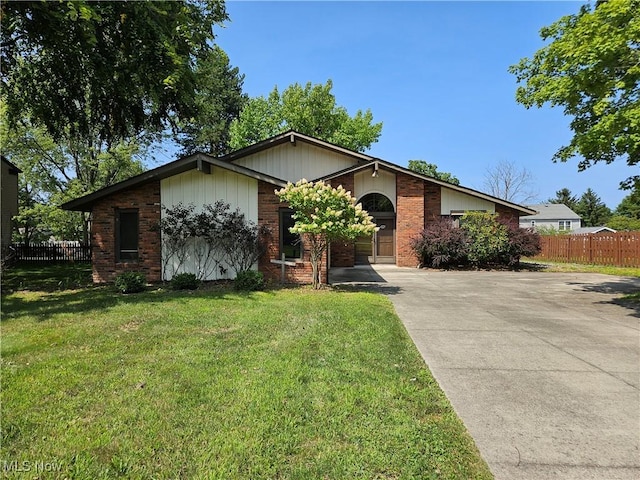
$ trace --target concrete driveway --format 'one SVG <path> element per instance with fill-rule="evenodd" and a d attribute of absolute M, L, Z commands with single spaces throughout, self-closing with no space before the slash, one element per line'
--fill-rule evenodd
<path fill-rule="evenodd" d="M 331 270 L 331 282 L 372 289 L 387 294 L 424 359 L 471 434 L 497 480 L 536 479 L 640 479 L 640 310 L 617 301 L 622 293 L 640 289 L 640 280 L 594 274 L 569 274 L 534 272 L 445 272 L 398 268 L 393 265 Z"/>

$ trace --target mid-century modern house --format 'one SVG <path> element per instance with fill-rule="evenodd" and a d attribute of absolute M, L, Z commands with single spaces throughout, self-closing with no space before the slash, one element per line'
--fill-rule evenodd
<path fill-rule="evenodd" d="M 0 224 L 0 252 L 4 253 L 6 248 L 10 245 L 13 231 L 13 223 L 12 218 L 18 214 L 18 174 L 22 171 L 4 157 L 1 157 L 1 168 L 0 172 L 1 176 L 1 188 L 0 209 L 1 213 Z"/>
<path fill-rule="evenodd" d="M 164 205 L 192 204 L 197 208 L 221 200 L 242 211 L 247 219 L 270 228 L 267 253 L 256 267 L 269 279 L 280 279 L 280 265 L 272 263 L 285 253 L 287 260 L 286 275 L 289 282 L 308 282 L 311 277 L 309 255 L 297 237 L 287 230 L 293 225 L 292 211 L 280 201 L 273 191 L 299 179 L 322 180 L 334 186 L 342 185 L 363 205 L 380 228 L 374 237 L 355 243 L 333 243 L 324 262 L 322 277 L 326 281 L 328 268 L 351 266 L 361 263 L 391 263 L 401 266 L 416 267 L 418 263 L 409 242 L 430 222 L 443 217 L 455 218 L 467 211 L 484 211 L 499 214 L 503 219 L 517 225 L 520 215 L 533 215 L 536 211 L 480 192 L 423 175 L 389 162 L 293 131 L 289 131 L 218 158 L 203 154 L 190 155 L 67 203 L 62 208 L 90 212 L 94 282 L 110 282 L 120 272 L 131 270 L 144 271 L 149 281 L 169 280 L 175 272 L 162 269 L 162 253 L 160 233 L 152 227 L 162 218 Z M 230 273 L 212 272 L 207 280 L 219 279 Z"/>
<path fill-rule="evenodd" d="M 545 203 L 544 204 L 528 205 L 528 208 L 536 211 L 535 215 L 521 216 L 519 224 L 521 228 L 551 228 L 558 231 L 567 232 L 574 230 L 581 227 L 581 217 L 567 206 L 563 204 Z"/>

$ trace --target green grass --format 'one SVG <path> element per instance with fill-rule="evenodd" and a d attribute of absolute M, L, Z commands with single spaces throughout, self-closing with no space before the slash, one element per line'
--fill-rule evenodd
<path fill-rule="evenodd" d="M 6 269 L 2 271 L 2 290 L 5 294 L 8 291 L 25 290 L 32 289 L 44 291 L 66 290 L 66 289 L 86 287 L 92 284 L 92 268 L 90 263 L 74 263 L 72 264 L 58 264 L 32 265 L 26 264 Z"/>
<path fill-rule="evenodd" d="M 555 262 L 545 261 L 540 261 L 533 259 L 522 259 L 521 266 L 525 268 L 528 267 L 547 272 L 584 273 L 598 273 L 619 276 L 640 277 L 640 268 L 634 267 L 622 267 L 599 265 Z"/>
<path fill-rule="evenodd" d="M 465 479 L 492 478 L 475 445 L 425 365 L 386 298 L 377 294 L 293 289 L 244 294 L 227 291 L 170 292 L 159 289 L 125 297 L 106 287 L 47 292 L 17 291 L 2 297 L 2 440 L 0 456 L 6 475 L 12 476 L 11 462 L 47 462 L 53 471 L 31 471 L 29 478 L 132 479 L 152 478 L 219 479 L 397 479 L 434 478 Z"/>

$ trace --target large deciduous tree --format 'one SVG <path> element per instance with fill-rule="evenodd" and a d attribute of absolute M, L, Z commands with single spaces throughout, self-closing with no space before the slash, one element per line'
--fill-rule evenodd
<path fill-rule="evenodd" d="M 460 185 L 459 179 L 451 173 L 438 171 L 436 164 L 429 163 L 423 160 L 409 160 L 408 165 L 409 169 L 418 173 L 450 183 L 457 185 Z"/>
<path fill-rule="evenodd" d="M 626 217 L 640 220 L 640 185 L 636 185 L 634 189 L 626 196 L 622 200 L 615 210 L 616 215 L 620 215 Z"/>
<path fill-rule="evenodd" d="M 622 200 L 615 210 L 613 216 L 607 220 L 606 226 L 618 230 L 624 230 L 628 231 L 635 230 L 640 230 L 640 185 L 636 184 L 633 190 L 626 196 Z"/>
<path fill-rule="evenodd" d="M 93 2 L 82 0 L 71 2 L 1 2 L 2 87 L 8 108 L 8 118 L 12 125 L 27 117 L 34 125 L 44 125 L 54 139 L 95 137 L 96 141 L 110 144 L 137 136 L 142 131 L 159 131 L 172 115 L 189 118 L 194 111 L 195 61 L 209 50 L 213 35 L 212 26 L 227 19 L 223 1 L 217 0 L 154 2 L 150 1 L 111 1 Z"/>
<path fill-rule="evenodd" d="M 553 156 L 554 161 L 566 161 L 575 156 L 581 157 L 577 167 L 581 171 L 598 162 L 610 163 L 617 159 L 625 159 L 630 167 L 640 162 L 640 0 L 609 0 L 583 5 L 577 14 L 565 16 L 551 25 L 541 29 L 540 35 L 548 44 L 536 52 L 532 58 L 524 58 L 517 64 L 510 67 L 510 72 L 515 74 L 520 85 L 516 93 L 516 100 L 526 107 L 540 107 L 546 104 L 562 107 L 566 116 L 572 117 L 571 126 L 573 137 L 568 145 L 561 147 Z M 634 181 L 640 180 L 640 176 L 634 175 L 622 182 L 623 188 L 631 188 Z"/>
<path fill-rule="evenodd" d="M 121 141 L 109 146 L 97 141 L 95 136 L 82 139 L 63 136 L 56 142 L 43 126 L 34 126 L 25 118 L 10 129 L 5 114 L 5 105 L 0 102 L 0 151 L 23 171 L 19 176 L 19 214 L 17 220 L 20 233 L 20 241 L 27 242 L 45 240 L 52 236 L 59 239 L 88 241 L 88 216 L 75 212 L 63 211 L 58 208 L 61 203 L 113 184 L 143 171 L 142 161 L 149 144 L 140 139 Z"/>
<path fill-rule="evenodd" d="M 235 150 L 252 144 L 290 129 L 324 140 L 355 151 L 364 151 L 377 141 L 381 133 L 383 123 L 373 123 L 373 116 L 370 110 L 363 112 L 359 109 L 354 116 L 350 116 L 345 108 L 337 105 L 335 97 L 331 92 L 333 85 L 329 79 L 325 85 L 308 83 L 304 87 L 297 83 L 287 87 L 280 95 L 277 86 L 266 98 L 262 96 L 250 99 L 242 110 L 238 119 L 231 123 L 231 147 Z"/>
<path fill-rule="evenodd" d="M 59 238 L 88 240 L 88 217 L 56 209 L 60 203 L 110 185 L 142 171 L 144 156 L 151 141 L 169 124 L 175 125 L 197 113 L 199 105 L 195 100 L 198 61 L 206 61 L 212 49 L 213 25 L 226 19 L 224 3 L 218 0 L 192 0 L 165 2 L 92 2 L 82 0 L 73 2 L 1 2 L 2 121 L 7 127 L 2 134 L 2 152 L 22 169 L 23 192 L 19 220 L 26 239 L 54 235 Z"/>
<path fill-rule="evenodd" d="M 290 229 L 292 233 L 301 235 L 303 243 L 309 251 L 313 274 L 312 278 L 313 288 L 319 288 L 320 282 L 321 259 L 333 240 L 352 241 L 361 236 L 369 236 L 373 234 L 376 227 L 368 213 L 358 204 L 353 196 L 341 186 L 335 188 L 323 182 L 309 182 L 303 179 L 294 184 L 288 183 L 286 187 L 276 191 L 276 195 L 293 209 L 295 222 L 294 226 Z"/>

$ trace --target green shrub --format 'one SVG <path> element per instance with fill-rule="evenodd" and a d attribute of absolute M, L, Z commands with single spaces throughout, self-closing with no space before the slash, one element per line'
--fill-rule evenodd
<path fill-rule="evenodd" d="M 264 287 L 264 278 L 262 273 L 258 271 L 252 270 L 246 270 L 238 273 L 236 277 L 234 282 L 234 286 L 236 290 L 245 291 L 251 291 L 262 290 Z"/>
<path fill-rule="evenodd" d="M 506 226 L 498 221 L 496 214 L 485 212 L 468 211 L 460 218 L 460 228 L 465 231 L 469 241 L 467 257 L 470 264 L 480 267 L 484 267 L 493 264 L 500 263 L 500 258 L 503 252 L 507 251 L 509 247 L 509 240 Z"/>
<path fill-rule="evenodd" d="M 122 273 L 116 276 L 115 281 L 115 287 L 123 294 L 142 292 L 145 288 L 146 284 L 146 275 L 141 272 L 131 271 Z"/>
<path fill-rule="evenodd" d="M 171 285 L 173 289 L 178 290 L 194 290 L 198 288 L 200 281 L 195 274 L 191 273 L 181 273 L 174 276 L 171 280 Z"/>

